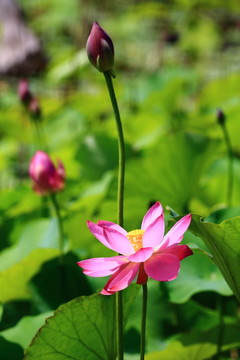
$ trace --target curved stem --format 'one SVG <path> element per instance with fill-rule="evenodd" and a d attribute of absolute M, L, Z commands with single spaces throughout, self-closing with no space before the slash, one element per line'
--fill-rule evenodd
<path fill-rule="evenodd" d="M 38 148 L 41 148 L 39 149 L 43 148 L 43 139 L 42 132 L 41 123 L 40 125 L 39 121 L 35 120 L 34 123 L 35 128 L 36 132 L 36 135 L 38 144 Z"/>
<path fill-rule="evenodd" d="M 123 131 L 122 126 L 119 109 L 118 106 L 112 81 L 111 73 L 107 71 L 108 72 L 104 72 L 104 74 L 109 93 L 112 105 L 114 112 L 116 123 L 118 134 L 118 151 L 119 161 L 118 184 L 118 224 L 123 227 L 123 218 L 124 196 L 124 188 L 125 166 L 125 151 Z"/>
<path fill-rule="evenodd" d="M 32 119 L 31 115 L 30 117 L 29 115 L 29 120 L 31 124 L 32 128 L 33 135 L 34 141 L 34 143 L 36 150 L 45 150 L 43 135 L 43 131 L 42 124 L 38 121 L 40 120 Z"/>
<path fill-rule="evenodd" d="M 228 178 L 227 197 L 227 205 L 230 207 L 232 203 L 233 184 L 234 173 L 233 166 L 233 152 L 230 139 L 225 123 L 221 125 L 227 150 L 228 156 Z"/>
<path fill-rule="evenodd" d="M 118 106 L 112 81 L 111 72 L 107 71 L 103 73 L 105 78 L 108 90 L 114 113 L 115 117 L 118 134 L 118 165 L 119 163 L 118 172 L 118 181 L 117 212 L 117 220 L 119 225 L 123 226 L 124 197 L 124 188 L 125 166 L 125 152 L 124 139 L 122 125 Z M 123 352 L 123 316 L 122 293 L 117 291 L 116 296 L 116 303 L 117 325 L 117 348 L 118 360 L 123 360 L 124 357 Z"/>
<path fill-rule="evenodd" d="M 142 319 L 141 330 L 141 334 L 140 353 L 140 360 L 144 360 L 145 354 L 145 343 L 146 325 L 147 307 L 147 298 L 148 296 L 147 283 L 142 285 L 143 294 L 142 303 Z"/>
<path fill-rule="evenodd" d="M 63 255 L 64 237 L 63 222 L 60 211 L 60 207 L 55 193 L 51 193 L 50 196 L 52 202 L 56 213 L 57 221 L 58 219 L 59 235 L 59 258 L 60 264 L 63 264 Z"/>

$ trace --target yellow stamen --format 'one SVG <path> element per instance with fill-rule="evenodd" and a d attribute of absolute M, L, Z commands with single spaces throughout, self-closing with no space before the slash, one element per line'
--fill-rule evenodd
<path fill-rule="evenodd" d="M 126 236 L 130 242 L 133 246 L 135 251 L 137 251 L 142 248 L 142 242 L 145 230 L 137 229 L 135 230 L 131 230 L 133 231 L 128 232 Z"/>

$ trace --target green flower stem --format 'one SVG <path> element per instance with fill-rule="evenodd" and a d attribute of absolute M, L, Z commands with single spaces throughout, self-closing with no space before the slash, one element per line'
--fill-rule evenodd
<path fill-rule="evenodd" d="M 118 224 L 123 227 L 123 211 L 124 203 L 123 205 L 124 199 L 124 188 L 125 166 L 125 152 L 124 139 L 122 125 L 119 111 L 117 102 L 110 72 L 104 72 L 104 74 L 109 93 L 114 113 L 115 117 L 118 134 L 118 146 L 119 162 L 118 185 Z"/>
<path fill-rule="evenodd" d="M 116 306 L 117 324 L 117 358 L 118 360 L 122 360 L 124 359 L 124 355 L 123 336 L 123 309 L 122 292 L 117 292 L 116 295 Z"/>
<path fill-rule="evenodd" d="M 219 314 L 219 325 L 218 329 L 217 348 L 217 353 L 214 357 L 214 360 L 220 360 L 221 358 L 221 349 L 223 344 L 224 332 L 224 305 L 223 298 L 221 295 L 217 295 L 217 306 Z"/>
<path fill-rule="evenodd" d="M 56 213 L 57 221 L 58 219 L 59 235 L 59 261 L 61 266 L 63 263 L 63 259 L 64 255 L 63 251 L 64 241 L 64 235 L 63 224 L 63 220 L 61 216 L 59 202 L 58 204 L 57 198 L 55 193 L 51 193 L 50 196 L 52 203 Z"/>
<path fill-rule="evenodd" d="M 219 301 L 219 326 L 218 343 L 218 353 L 217 351 L 218 359 L 222 358 L 221 357 L 221 349 L 223 344 L 224 332 L 224 306 L 223 299 L 221 295 L 218 295 Z"/>
<path fill-rule="evenodd" d="M 140 353 L 140 360 L 144 360 L 145 356 L 145 343 L 146 325 L 147 307 L 147 300 L 148 296 L 147 283 L 142 285 L 143 296 L 142 303 L 142 319 L 141 330 L 141 334 Z"/>
<path fill-rule="evenodd" d="M 122 125 L 121 121 L 120 114 L 117 102 L 113 85 L 111 73 L 109 70 L 103 73 L 105 78 L 108 90 L 114 113 L 115 117 L 118 134 L 118 154 L 119 158 L 118 187 L 118 194 L 117 207 L 118 211 L 117 216 L 118 224 L 123 227 L 123 220 L 124 198 L 124 187 L 125 165 L 125 152 L 124 139 Z M 122 293 L 117 291 L 116 296 L 116 302 L 117 324 L 117 350 L 118 360 L 123 360 L 124 357 L 123 352 L 123 316 Z"/>
<path fill-rule="evenodd" d="M 38 144 L 38 148 L 42 148 L 43 144 L 42 137 L 42 131 L 41 124 L 36 120 L 35 119 L 34 124 L 36 132 L 36 136 Z"/>
<path fill-rule="evenodd" d="M 31 127 L 31 132 L 32 130 L 33 135 L 35 150 L 45 149 L 44 148 L 43 137 L 43 133 L 42 124 L 37 120 L 33 120 L 31 116 L 28 116 Z"/>
<path fill-rule="evenodd" d="M 233 183 L 234 174 L 233 163 L 233 152 L 230 139 L 225 123 L 224 122 L 221 126 L 223 133 L 228 155 L 228 176 L 227 195 L 227 204 L 229 208 L 232 204 Z"/>

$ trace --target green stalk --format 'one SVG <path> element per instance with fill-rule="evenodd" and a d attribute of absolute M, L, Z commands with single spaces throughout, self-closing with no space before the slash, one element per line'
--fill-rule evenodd
<path fill-rule="evenodd" d="M 224 305 L 223 298 L 221 295 L 217 295 L 217 306 L 219 314 L 219 325 L 217 343 L 217 353 L 214 357 L 214 360 L 220 360 L 221 358 L 221 349 L 223 344 L 224 332 Z"/>
<path fill-rule="evenodd" d="M 125 152 L 124 139 L 122 125 L 118 106 L 113 85 L 111 73 L 109 70 L 103 73 L 105 78 L 108 90 L 114 113 L 115 117 L 118 135 L 118 162 L 119 166 L 118 171 L 118 185 L 117 208 L 117 220 L 119 225 L 123 227 L 123 219 L 124 197 L 124 187 L 125 165 Z M 118 360 L 123 360 L 124 357 L 123 352 L 124 352 L 123 345 L 123 316 L 122 293 L 117 291 L 116 296 L 116 302 L 117 324 L 117 352 Z"/>
<path fill-rule="evenodd" d="M 33 120 L 34 122 L 34 126 L 35 128 L 37 141 L 38 145 L 38 149 L 42 149 L 43 147 L 42 132 L 41 125 L 37 120 Z"/>
<path fill-rule="evenodd" d="M 123 305 L 122 292 L 117 292 L 116 295 L 116 303 L 117 329 L 117 359 L 119 360 L 123 360 L 124 358 L 124 354 L 123 335 Z"/>
<path fill-rule="evenodd" d="M 140 360 L 144 360 L 145 356 L 145 343 L 146 325 L 147 307 L 147 300 L 148 296 L 147 283 L 142 285 L 143 296 L 142 301 L 142 317 L 141 330 L 141 334 L 140 353 Z"/>
<path fill-rule="evenodd" d="M 63 263 L 63 259 L 64 255 L 63 251 L 64 241 L 64 235 L 63 224 L 63 220 L 61 216 L 59 202 L 58 204 L 57 198 L 55 193 L 51 193 L 50 196 L 53 206 L 55 210 L 56 216 L 58 221 L 59 235 L 59 239 L 58 237 L 59 243 L 59 261 L 61 266 Z"/>
<path fill-rule="evenodd" d="M 227 204 L 229 208 L 232 204 L 233 183 L 234 174 L 233 165 L 233 152 L 229 135 L 226 127 L 225 122 L 221 125 L 221 126 L 223 133 L 228 155 L 228 176 L 227 195 Z"/>
<path fill-rule="evenodd" d="M 33 119 L 32 116 L 29 115 L 28 117 L 31 125 L 33 136 L 35 148 L 35 150 L 44 150 L 43 131 L 42 124 L 37 119 Z"/>
<path fill-rule="evenodd" d="M 102 73 L 104 74 L 109 93 L 114 113 L 115 117 L 118 134 L 118 151 L 119 161 L 118 184 L 118 224 L 123 227 L 123 222 L 124 192 L 124 188 L 125 166 L 125 153 L 124 138 L 120 114 L 116 98 L 112 80 L 111 73 L 109 71 Z"/>

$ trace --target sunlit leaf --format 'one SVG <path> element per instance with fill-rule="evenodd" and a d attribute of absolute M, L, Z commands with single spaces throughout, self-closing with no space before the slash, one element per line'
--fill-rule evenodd
<path fill-rule="evenodd" d="M 149 354 L 146 355 L 146 360 L 174 360 L 178 359 L 185 360 L 201 360 L 208 359 L 216 353 L 216 345 L 215 345 L 208 343 L 196 344 L 188 346 L 184 346 L 180 343 L 178 342 L 174 342 L 169 345 L 166 349 L 160 352 L 153 353 Z"/>

